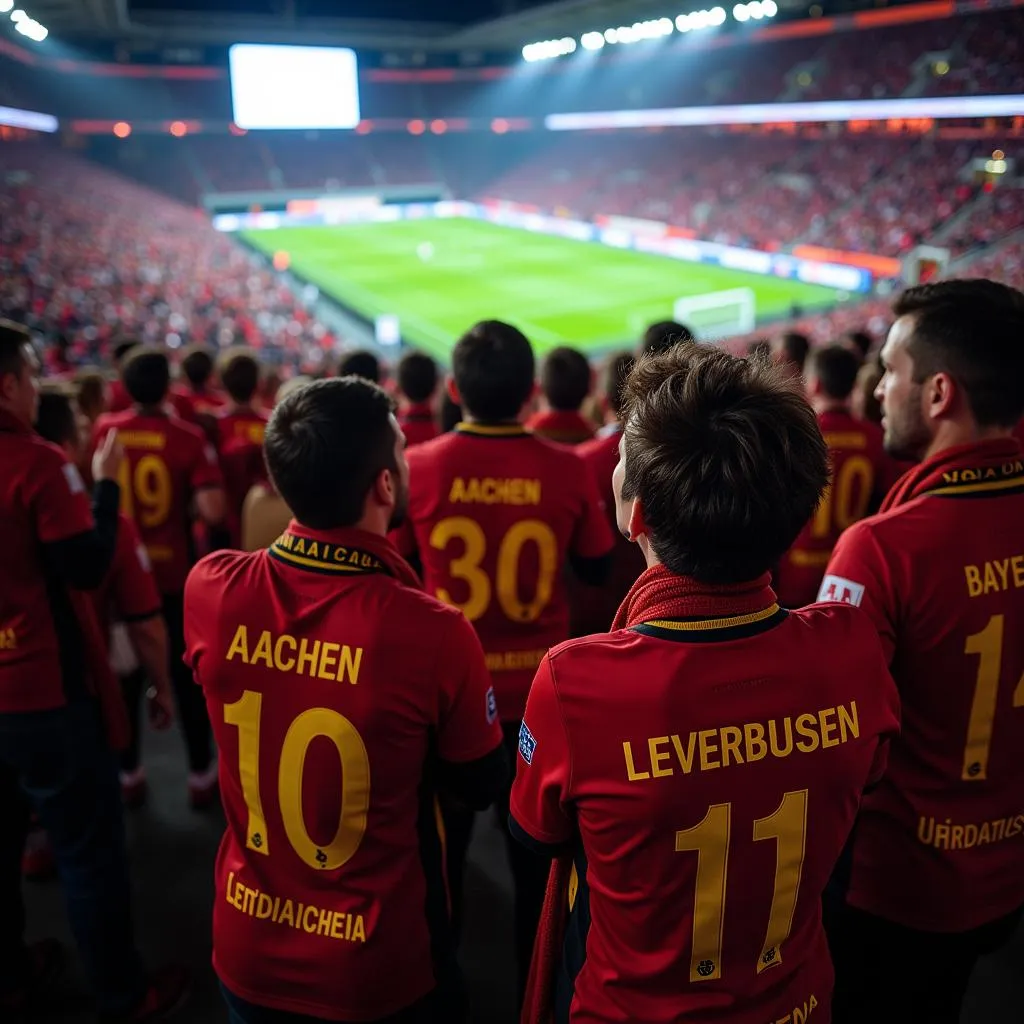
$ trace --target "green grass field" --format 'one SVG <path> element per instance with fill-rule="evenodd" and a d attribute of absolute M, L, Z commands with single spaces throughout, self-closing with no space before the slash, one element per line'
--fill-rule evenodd
<path fill-rule="evenodd" d="M 839 295 L 834 289 L 532 233 L 479 221 L 454 219 L 413 221 L 333 227 L 306 227 L 244 232 L 244 239 L 265 253 L 288 252 L 292 270 L 344 305 L 369 318 L 385 313 L 399 316 L 403 337 L 446 363 L 454 341 L 472 324 L 483 319 L 503 319 L 522 329 L 539 352 L 567 342 L 593 354 L 633 342 L 648 322 L 670 318 L 677 298 L 745 287 L 755 290 L 758 321 L 785 316 L 795 302 L 807 309 L 834 305 Z M 417 248 L 426 241 L 435 247 L 431 260 L 420 259 Z"/>

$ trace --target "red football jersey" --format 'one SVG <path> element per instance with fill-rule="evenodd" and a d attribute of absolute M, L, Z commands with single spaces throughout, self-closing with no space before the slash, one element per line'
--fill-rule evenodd
<path fill-rule="evenodd" d="M 620 429 L 612 434 L 582 443 L 576 449 L 577 454 L 587 463 L 597 484 L 605 505 L 610 531 L 614 539 L 613 566 L 610 578 L 600 587 L 588 586 L 574 580 L 570 587 L 571 619 L 572 636 L 580 636 L 609 630 L 621 602 L 647 565 L 639 546 L 627 540 L 618 530 L 612 481 L 612 475 L 619 459 Z"/>
<path fill-rule="evenodd" d="M 236 409 L 222 412 L 217 419 L 219 442 L 218 446 L 228 509 L 227 523 L 233 547 L 241 547 L 241 512 L 246 497 L 253 486 L 266 477 L 262 455 L 262 446 L 268 417 L 263 411 Z"/>
<path fill-rule="evenodd" d="M 878 629 L 902 698 L 902 733 L 893 745 L 884 783 L 865 799 L 854 837 L 849 904 L 912 928 L 937 932 L 968 931 L 1024 905 L 1021 845 L 1024 834 L 1024 552 L 1024 465 L 1019 457 L 1006 463 L 997 479 L 973 478 L 970 469 L 950 484 L 855 525 L 840 539 L 822 586 L 821 599 L 846 601 L 864 608 Z"/>
<path fill-rule="evenodd" d="M 111 627 L 114 621 L 131 622 L 150 618 L 161 613 L 162 604 L 147 552 L 132 521 L 122 512 L 119 516 L 117 541 L 113 561 L 100 587 L 91 594 L 104 640 L 109 643 Z"/>
<path fill-rule="evenodd" d="M 583 417 L 579 412 L 572 411 L 546 410 L 535 413 L 526 423 L 527 430 L 536 435 L 562 444 L 575 445 L 593 439 L 595 432 L 595 428 L 592 422 Z"/>
<path fill-rule="evenodd" d="M 5 541 L 0 547 L 0 713 L 53 709 L 65 703 L 56 629 L 46 575 L 40 559 L 40 544 L 52 543 L 95 528 L 89 496 L 80 475 L 60 449 L 13 422 L 5 413 L 0 416 L 0 529 Z"/>
<path fill-rule="evenodd" d="M 533 674 L 547 650 L 568 637 L 568 605 L 564 575 L 567 556 L 600 557 L 610 552 L 612 541 L 596 487 L 585 463 L 573 451 L 527 434 L 523 427 L 461 424 L 456 430 L 409 452 L 410 490 L 408 518 L 398 540 L 403 553 L 419 552 L 428 591 L 461 609 L 481 639 L 495 686 L 501 717 L 508 721 L 520 719 Z"/>
<path fill-rule="evenodd" d="M 439 430 L 437 419 L 430 403 L 418 403 L 402 407 L 398 414 L 398 422 L 405 436 L 408 448 L 424 443 L 438 436 Z"/>
<path fill-rule="evenodd" d="M 390 576 L 377 556 L 357 546 L 369 536 L 354 530 L 314 533 L 294 524 L 271 548 L 253 553 L 216 552 L 199 563 L 189 577 L 185 595 L 186 659 L 204 690 L 219 751 L 220 786 L 228 825 L 215 865 L 214 966 L 229 990 L 258 1005 L 329 1020 L 364 1021 L 389 1016 L 425 996 L 436 985 L 432 952 L 443 958 L 447 918 L 442 839 L 428 776 L 433 754 L 449 762 L 475 761 L 497 748 L 502 738 L 480 644 L 461 614 Z"/>
<path fill-rule="evenodd" d="M 133 406 L 133 401 L 127 392 L 121 379 L 118 378 L 111 382 L 109 392 L 108 407 L 107 411 L 112 413 L 121 412 L 129 409 Z"/>
<path fill-rule="evenodd" d="M 858 419 L 848 412 L 832 411 L 819 414 L 818 422 L 829 450 L 831 466 L 830 485 L 816 512 L 782 560 L 773 578 L 773 586 L 785 607 L 802 607 L 815 601 L 832 551 L 843 530 L 877 510 L 894 479 L 893 463 L 884 451 L 882 429 L 876 424 Z"/>
<path fill-rule="evenodd" d="M 195 492 L 204 488 L 223 485 L 216 454 L 199 429 L 170 415 L 145 415 L 134 410 L 104 415 L 95 422 L 94 443 L 97 448 L 111 429 L 116 429 L 126 453 L 120 476 L 122 510 L 135 524 L 149 555 L 158 587 L 162 593 L 180 593 L 193 561 L 190 520 L 190 507 Z"/>
<path fill-rule="evenodd" d="M 619 1021 L 755 1024 L 795 1019 L 828 1022 L 833 974 L 821 917 L 821 896 L 850 832 L 864 788 L 882 772 L 888 737 L 897 729 L 897 693 L 868 619 L 838 605 L 786 613 L 768 588 L 753 595 L 761 609 L 736 616 L 735 598 L 718 598 L 718 612 L 693 620 L 665 620 L 562 644 L 543 662 L 531 690 L 521 732 L 511 810 L 515 831 L 534 843 L 572 846 L 575 868 L 556 1019 L 579 1024 Z"/>
<path fill-rule="evenodd" d="M 169 394 L 169 400 L 177 415 L 191 423 L 196 423 L 199 416 L 204 414 L 214 416 L 226 405 L 226 398 L 219 391 L 209 390 L 198 392 L 185 385 L 178 385 L 171 388 Z"/>

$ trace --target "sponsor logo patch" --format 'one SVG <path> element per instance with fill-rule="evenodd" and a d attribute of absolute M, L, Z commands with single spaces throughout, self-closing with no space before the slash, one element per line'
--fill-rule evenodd
<path fill-rule="evenodd" d="M 865 593 L 865 586 L 840 576 L 826 575 L 823 581 L 817 598 L 817 602 L 836 602 L 860 607 Z"/>
<path fill-rule="evenodd" d="M 537 746 L 537 742 L 524 721 L 521 726 L 519 737 L 519 753 L 527 764 L 532 764 L 532 760 Z"/>
<path fill-rule="evenodd" d="M 83 481 L 77 469 L 74 465 L 67 463 L 62 468 L 67 484 L 72 495 L 82 493 L 85 489 Z"/>
<path fill-rule="evenodd" d="M 494 688 L 492 687 L 488 689 L 486 696 L 486 706 L 487 720 L 488 724 L 493 724 L 496 720 L 498 716 L 498 711 L 496 698 Z"/>

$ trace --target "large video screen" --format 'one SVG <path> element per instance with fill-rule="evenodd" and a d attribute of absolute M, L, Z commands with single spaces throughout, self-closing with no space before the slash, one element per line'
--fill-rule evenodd
<path fill-rule="evenodd" d="M 354 51 L 347 48 L 246 44 L 235 44 L 229 50 L 230 74 L 234 122 L 243 129 L 352 129 L 360 122 L 357 58 Z"/>

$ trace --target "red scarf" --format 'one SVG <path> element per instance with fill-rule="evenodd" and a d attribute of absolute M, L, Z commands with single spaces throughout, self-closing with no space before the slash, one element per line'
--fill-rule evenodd
<path fill-rule="evenodd" d="M 707 619 L 731 617 L 760 611 L 776 603 L 770 584 L 770 574 L 766 573 L 754 580 L 736 584 L 712 585 L 673 573 L 660 564 L 643 572 L 627 594 L 616 615 L 612 630 L 628 629 L 640 624 L 661 619 Z M 557 966 L 561 960 L 564 937 L 568 919 L 568 890 L 571 871 L 571 857 L 565 856 L 553 860 L 536 939 L 520 1024 L 552 1024 Z"/>
<path fill-rule="evenodd" d="M 879 510 L 883 513 L 930 492 L 988 477 L 1020 475 L 1021 447 L 1014 437 L 1006 437 L 957 446 L 943 450 L 905 473 L 890 490 Z"/>
<path fill-rule="evenodd" d="M 411 589 L 423 590 L 422 582 L 388 538 L 354 527 L 339 528 L 328 530 L 312 530 L 293 519 L 285 532 L 270 548 L 270 553 L 288 564 L 296 554 L 303 559 L 336 570 L 341 574 L 350 572 L 354 575 L 365 573 L 386 573 Z"/>
<path fill-rule="evenodd" d="M 66 591 L 81 632 L 86 683 L 99 702 L 109 743 L 115 751 L 126 748 L 132 734 L 120 684 L 109 663 L 108 650 L 90 594 L 66 587 Z M 31 437 L 35 434 L 31 427 L 5 410 L 0 410 L 0 430 Z"/>
<path fill-rule="evenodd" d="M 721 618 L 747 614 L 762 610 L 774 603 L 775 597 L 770 585 L 770 574 L 766 573 L 754 580 L 736 584 L 711 585 L 672 573 L 662 565 L 657 565 L 643 572 L 625 598 L 613 622 L 612 630 L 628 629 L 642 623 L 662 619 Z"/>

